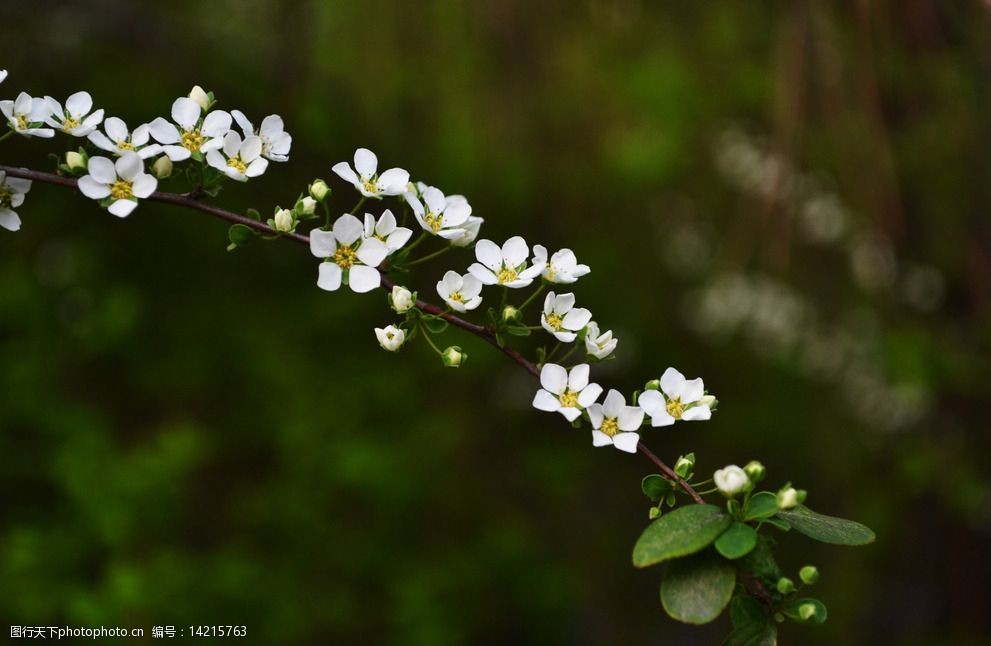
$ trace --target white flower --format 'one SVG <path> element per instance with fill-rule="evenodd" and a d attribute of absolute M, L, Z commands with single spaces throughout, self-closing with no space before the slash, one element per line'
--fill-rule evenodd
<path fill-rule="evenodd" d="M 590 268 L 586 265 L 578 263 L 575 254 L 569 249 L 562 249 L 554 253 L 548 261 L 546 248 L 542 245 L 534 245 L 533 250 L 534 255 L 533 262 L 545 264 L 542 276 L 549 282 L 560 284 L 568 284 L 576 282 L 578 278 L 590 273 Z"/>
<path fill-rule="evenodd" d="M 21 221 L 18 215 L 13 209 L 17 208 L 23 204 L 26 193 L 31 189 L 31 181 L 19 178 L 7 177 L 5 171 L 0 171 L 0 227 L 9 231 L 18 231 L 21 225 Z"/>
<path fill-rule="evenodd" d="M 273 218 L 274 230 L 281 232 L 291 232 L 294 225 L 292 213 L 287 209 L 280 209 L 274 214 Z"/>
<path fill-rule="evenodd" d="M 56 99 L 46 95 L 45 100 L 48 105 L 49 114 L 45 121 L 49 125 L 67 134 L 79 137 L 87 137 L 103 121 L 104 109 L 99 109 L 92 112 L 93 102 L 89 92 L 81 91 L 73 94 L 66 100 L 65 109 Z"/>
<path fill-rule="evenodd" d="M 262 141 L 262 156 L 272 161 L 283 162 L 287 161 L 293 138 L 284 129 L 283 119 L 278 115 L 269 115 L 263 119 L 259 128 L 255 130 L 252 124 L 240 110 L 232 110 L 231 115 L 241 128 L 245 137 L 256 136 Z"/>
<path fill-rule="evenodd" d="M 6 78 L 7 78 L 8 74 L 7 70 L 3 69 L 4 70 L 0 70 L 0 84 L 2 84 Z"/>
<path fill-rule="evenodd" d="M 14 101 L 6 100 L 0 101 L 0 110 L 16 133 L 29 137 L 50 138 L 54 136 L 54 129 L 41 127 L 50 114 L 50 109 L 46 101 L 41 98 L 34 98 L 22 91 Z"/>
<path fill-rule="evenodd" d="M 317 202 L 313 197 L 306 196 L 299 200 L 297 205 L 299 208 L 301 213 L 305 215 L 311 215 L 315 213 Z"/>
<path fill-rule="evenodd" d="M 597 323 L 593 321 L 588 323 L 584 340 L 587 354 L 601 360 L 610 356 L 614 351 L 618 343 L 611 330 L 602 333 Z"/>
<path fill-rule="evenodd" d="M 149 145 L 150 131 L 148 124 L 139 125 L 130 133 L 125 122 L 117 117 L 109 117 L 102 123 L 105 133 L 95 130 L 87 136 L 96 147 L 119 156 L 134 150 L 143 160 L 161 152 L 161 146 L 157 144 Z"/>
<path fill-rule="evenodd" d="M 471 208 L 467 200 L 462 196 L 458 195 L 446 196 L 438 189 L 434 187 L 423 187 L 419 197 L 412 192 L 405 193 L 405 198 L 411 207 L 416 218 L 423 230 L 432 235 L 437 235 L 446 239 L 456 239 L 465 236 L 462 228 L 467 222 L 471 212 Z"/>
<path fill-rule="evenodd" d="M 449 238 L 451 245 L 457 247 L 466 247 L 474 243 L 480 231 L 480 228 L 484 221 L 482 217 L 470 216 L 462 226 L 457 229 L 457 235 Z"/>
<path fill-rule="evenodd" d="M 743 469 L 736 465 L 729 465 L 724 468 L 715 471 L 713 478 L 714 483 L 720 492 L 728 497 L 734 496 L 746 490 L 750 483 L 750 481 Z"/>
<path fill-rule="evenodd" d="M 377 222 L 372 214 L 365 213 L 364 228 L 364 237 L 377 239 L 385 244 L 387 249 L 387 255 L 390 255 L 404 246 L 412 236 L 412 229 L 397 226 L 397 222 L 391 211 L 387 209 L 382 213 Z"/>
<path fill-rule="evenodd" d="M 783 510 L 791 509 L 799 504 L 798 491 L 793 487 L 787 487 L 780 490 L 777 494 L 777 505 L 778 509 Z"/>
<path fill-rule="evenodd" d="M 540 375 L 541 388 L 536 393 L 532 403 L 535 409 L 550 412 L 559 412 L 569 421 L 573 421 L 581 415 L 581 411 L 595 403 L 602 391 L 602 387 L 594 383 L 589 383 L 589 364 L 581 364 L 574 367 L 569 371 L 560 365 L 548 363 L 543 366 Z"/>
<path fill-rule="evenodd" d="M 224 145 L 223 137 L 230 131 L 232 120 L 231 115 L 225 111 L 215 110 L 208 113 L 204 119 L 199 120 L 203 109 L 199 103 L 188 97 L 180 97 L 173 102 L 171 113 L 174 124 L 159 116 L 149 124 L 151 134 L 159 143 L 163 144 L 163 151 L 173 161 L 181 161 L 189 158 L 192 153 L 206 153 L 220 148 Z"/>
<path fill-rule="evenodd" d="M 324 259 L 319 268 L 318 287 L 327 291 L 336 291 L 345 279 L 352 290 L 357 293 L 364 293 L 379 287 L 382 279 L 377 267 L 389 253 L 386 244 L 376 238 L 364 238 L 362 222 L 352 215 L 346 214 L 338 218 L 331 231 L 316 229 L 310 232 L 310 247 L 312 255 Z"/>
<path fill-rule="evenodd" d="M 639 395 L 638 403 L 651 418 L 651 424 L 655 427 L 671 425 L 677 420 L 693 421 L 711 419 L 711 409 L 709 403 L 703 400 L 705 389 L 701 378 L 687 380 L 679 371 L 669 367 L 660 378 L 660 390 L 647 390 Z"/>
<path fill-rule="evenodd" d="M 631 453 L 636 452 L 639 439 L 637 431 L 641 425 L 645 412 L 639 407 L 626 405 L 625 397 L 618 391 L 611 389 L 606 396 L 602 404 L 591 404 L 587 410 L 594 429 L 592 433 L 593 445 L 597 447 L 613 444 L 617 449 Z"/>
<path fill-rule="evenodd" d="M 591 312 L 584 308 L 575 308 L 575 295 L 571 293 L 557 295 L 553 292 L 549 292 L 545 298 L 541 321 L 541 325 L 556 338 L 560 341 L 569 343 L 575 340 L 577 333 L 587 325 L 591 319 Z"/>
<path fill-rule="evenodd" d="M 112 198 L 108 210 L 113 215 L 123 218 L 130 214 L 137 205 L 138 198 L 146 198 L 154 192 L 157 186 L 157 180 L 152 176 L 144 172 L 143 160 L 135 152 L 127 152 L 114 162 L 107 158 L 96 156 L 89 159 L 88 174 L 79 179 L 78 185 L 82 193 L 91 199 L 100 200 Z"/>
<path fill-rule="evenodd" d="M 442 279 L 436 285 L 439 296 L 454 310 L 462 313 L 477 308 L 482 301 L 481 295 L 482 283 L 474 276 L 470 274 L 461 275 L 453 271 L 447 271 Z"/>
<path fill-rule="evenodd" d="M 390 294 L 390 303 L 393 310 L 400 314 L 406 313 L 415 306 L 415 298 L 414 294 L 404 287 L 399 285 L 394 285 Z"/>
<path fill-rule="evenodd" d="M 203 111 L 208 110 L 211 103 L 210 95 L 199 85 L 195 85 L 187 96 L 196 102 L 200 106 Z"/>
<path fill-rule="evenodd" d="M 224 136 L 222 150 L 211 150 L 206 153 L 206 159 L 208 164 L 234 180 L 244 182 L 249 178 L 260 176 L 267 169 L 268 161 L 261 157 L 262 145 L 261 140 L 255 136 L 250 136 L 243 140 L 235 131 L 230 131 Z"/>
<path fill-rule="evenodd" d="M 467 270 L 485 285 L 501 285 L 512 288 L 526 287 L 543 269 L 542 265 L 527 266 L 527 258 L 529 254 L 529 248 L 522 237 L 516 236 L 507 240 L 501 248 L 492 241 L 485 239 L 479 241 L 475 247 L 476 258 L 480 261 L 471 265 Z"/>
<path fill-rule="evenodd" d="M 395 352 L 402 346 L 405 340 L 405 331 L 392 325 L 390 325 L 385 328 L 375 328 L 374 330 L 379 343 L 382 348 L 388 351 Z"/>
<path fill-rule="evenodd" d="M 378 161 L 376 155 L 370 150 L 363 148 L 358 148 L 354 156 L 354 169 L 346 162 L 340 162 L 332 167 L 333 172 L 354 186 L 363 196 L 378 198 L 385 196 L 401 195 L 406 191 L 409 180 L 409 172 L 399 168 L 391 168 L 378 175 L 377 171 Z"/>

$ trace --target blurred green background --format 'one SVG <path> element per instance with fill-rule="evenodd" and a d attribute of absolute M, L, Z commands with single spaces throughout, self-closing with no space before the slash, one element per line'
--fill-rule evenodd
<path fill-rule="evenodd" d="M 988 476 L 991 313 L 991 44 L 986 4 L 935 0 L 811 2 L 490 1 L 492 2 L 68 1 L 0 4 L 0 65 L 11 72 L 0 93 L 66 96 L 79 88 L 132 125 L 167 114 L 172 100 L 198 82 L 255 120 L 279 112 L 295 138 L 290 161 L 218 198 L 233 210 L 288 205 L 314 176 L 327 177 L 341 210 L 353 205 L 354 193 L 328 171 L 360 145 L 430 184 L 468 196 L 490 239 L 517 234 L 555 248 L 569 245 L 594 271 L 578 285 L 579 300 L 620 337 L 619 359 L 593 369 L 598 381 L 629 391 L 670 365 L 703 378 L 722 403 L 712 422 L 648 432 L 645 441 L 666 460 L 694 449 L 702 472 L 759 457 L 768 467 L 771 486 L 794 480 L 817 511 L 859 519 L 877 530 L 878 543 L 864 548 L 829 547 L 784 534 L 779 558 L 787 571 L 816 563 L 831 618 L 821 628 L 783 627 L 783 644 L 991 644 L 991 483 Z M 223 224 L 186 211 L 148 203 L 120 222 L 78 194 L 36 183 L 21 211 L 23 230 L 0 235 L 0 613 L 3 624 L 97 626 L 247 624 L 251 644 L 712 644 L 728 632 L 728 621 L 693 629 L 666 619 L 657 598 L 660 571 L 632 569 L 629 550 L 648 518 L 638 480 L 650 471 L 642 458 L 592 448 L 587 433 L 529 408 L 534 384 L 501 355 L 452 330 L 444 338 L 472 355 L 462 371 L 445 370 L 420 341 L 395 357 L 379 350 L 371 328 L 393 322 L 383 294 L 324 293 L 315 288 L 316 260 L 290 244 L 255 244 L 228 254 Z M 13 140 L 2 143 L 2 163 L 48 169 L 69 143 Z M 425 265 L 415 285 L 425 295 L 447 267 L 467 268 L 470 253 Z"/>

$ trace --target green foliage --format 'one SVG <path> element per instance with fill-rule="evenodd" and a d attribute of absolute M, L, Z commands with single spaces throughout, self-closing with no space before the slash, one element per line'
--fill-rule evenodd
<path fill-rule="evenodd" d="M 671 481 L 658 474 L 652 474 L 643 478 L 641 485 L 642 492 L 653 502 L 656 502 L 673 490 Z"/>
<path fill-rule="evenodd" d="M 752 495 L 747 503 L 744 513 L 744 520 L 752 520 L 765 519 L 776 514 L 778 510 L 777 503 L 777 496 L 773 492 L 761 491 Z"/>
<path fill-rule="evenodd" d="M 774 646 L 777 642 L 777 626 L 761 604 L 751 597 L 744 594 L 739 594 L 733 597 L 730 606 L 730 614 L 733 630 L 724 642 L 724 646 Z"/>
<path fill-rule="evenodd" d="M 782 610 L 783 614 L 789 618 L 801 623 L 820 624 L 824 623 L 827 618 L 827 610 L 824 604 L 816 599 L 802 598 L 793 600 Z"/>
<path fill-rule="evenodd" d="M 737 559 L 744 556 L 754 549 L 757 543 L 757 533 L 753 527 L 740 522 L 736 522 L 713 542 L 715 549 L 722 555 L 728 559 Z"/>
<path fill-rule="evenodd" d="M 875 540 L 875 533 L 863 524 L 848 520 L 819 514 L 803 506 L 798 506 L 791 510 L 778 512 L 778 516 L 787 521 L 794 530 L 806 536 L 825 543 L 854 546 L 868 544 Z"/>
<path fill-rule="evenodd" d="M 634 546 L 633 555 L 633 564 L 641 569 L 667 560 L 692 554 L 703 549 L 713 542 L 732 523 L 732 519 L 719 508 L 713 505 L 690 504 L 676 509 L 652 522 L 644 531 Z"/>
<path fill-rule="evenodd" d="M 704 624 L 712 621 L 719 616 L 730 601 L 736 582 L 736 571 L 732 565 L 710 553 L 704 553 L 693 557 L 677 559 L 671 563 L 661 585 L 660 593 L 662 605 L 670 617 L 682 622 L 692 624 Z"/>

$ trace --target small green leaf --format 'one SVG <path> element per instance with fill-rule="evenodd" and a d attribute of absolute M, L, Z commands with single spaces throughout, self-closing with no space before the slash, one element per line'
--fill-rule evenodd
<path fill-rule="evenodd" d="M 230 242 L 233 244 L 238 246 L 246 244 L 254 235 L 254 231 L 245 225 L 239 224 L 233 224 L 230 228 L 228 233 Z"/>
<path fill-rule="evenodd" d="M 761 522 L 771 525 L 783 531 L 790 531 L 791 526 L 788 522 L 776 517 L 772 517 L 770 518 L 764 518 Z"/>
<path fill-rule="evenodd" d="M 777 516 L 788 522 L 794 530 L 806 536 L 825 543 L 845 545 L 863 545 L 875 541 L 875 534 L 871 529 L 857 522 L 819 514 L 803 506 L 799 505 L 791 510 L 778 512 Z"/>
<path fill-rule="evenodd" d="M 762 624 L 767 621 L 768 616 L 761 604 L 752 597 L 741 593 L 734 597 L 730 606 L 730 614 L 732 625 L 736 628 L 740 628 L 754 624 Z"/>
<path fill-rule="evenodd" d="M 757 533 L 751 526 L 737 522 L 716 539 L 714 545 L 717 551 L 727 559 L 736 559 L 744 556 L 753 550 L 757 543 Z"/>
<path fill-rule="evenodd" d="M 681 622 L 692 624 L 704 624 L 712 621 L 718 617 L 729 602 L 735 587 L 736 575 L 734 566 L 721 559 L 716 558 L 711 553 L 683 559 L 679 559 L 672 562 L 662 582 L 660 592 L 662 605 L 669 616 Z"/>
<path fill-rule="evenodd" d="M 641 485 L 642 492 L 652 501 L 657 502 L 670 491 L 672 486 L 670 482 L 659 474 L 652 474 L 643 478 Z"/>
<path fill-rule="evenodd" d="M 807 598 L 793 600 L 782 612 L 789 618 L 801 623 L 817 624 L 821 624 L 825 622 L 827 618 L 827 610 L 824 604 L 817 599 Z M 811 607 L 811 615 L 803 615 L 802 606 Z"/>
<path fill-rule="evenodd" d="M 530 336 L 532 331 L 528 328 L 524 326 L 509 326 L 505 329 L 510 335 L 519 336 Z"/>
<path fill-rule="evenodd" d="M 766 621 L 762 624 L 752 624 L 745 627 L 737 628 L 733 630 L 723 643 L 723 646 L 777 646 L 777 627 L 773 621 Z"/>
<path fill-rule="evenodd" d="M 765 491 L 754 494 L 748 501 L 744 515 L 744 520 L 751 520 L 767 518 L 774 515 L 777 511 L 777 498 L 775 493 Z"/>
<path fill-rule="evenodd" d="M 633 563 L 636 567 L 643 568 L 670 559 L 688 555 L 700 551 L 713 542 L 733 521 L 717 506 L 705 504 L 690 504 L 674 510 L 651 523 L 640 536 L 633 550 Z"/>
<path fill-rule="evenodd" d="M 740 566 L 769 585 L 773 585 L 783 576 L 774 558 L 772 547 L 773 542 L 764 535 L 758 535 L 757 546 L 740 561 Z"/>

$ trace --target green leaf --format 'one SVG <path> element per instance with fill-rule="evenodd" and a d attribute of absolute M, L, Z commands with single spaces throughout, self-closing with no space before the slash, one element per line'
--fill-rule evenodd
<path fill-rule="evenodd" d="M 769 524 L 783 531 L 790 531 L 791 526 L 788 522 L 778 518 L 773 517 L 769 518 L 761 519 L 763 523 Z"/>
<path fill-rule="evenodd" d="M 781 578 L 782 573 L 774 558 L 772 547 L 773 542 L 764 535 L 758 535 L 757 546 L 740 561 L 740 566 L 767 584 L 773 585 Z"/>
<path fill-rule="evenodd" d="M 714 545 L 717 551 L 727 559 L 735 559 L 743 557 L 754 549 L 757 543 L 757 532 L 750 526 L 743 523 L 736 522 L 715 540 Z"/>
<path fill-rule="evenodd" d="M 777 498 L 776 494 L 766 491 L 762 491 L 755 494 L 751 497 L 747 504 L 744 516 L 744 520 L 751 520 L 767 518 L 774 515 L 777 511 Z"/>
<path fill-rule="evenodd" d="M 669 480 L 657 474 L 652 474 L 643 478 L 641 485 L 642 492 L 652 501 L 657 502 L 671 490 L 672 486 Z"/>
<path fill-rule="evenodd" d="M 662 605 L 669 616 L 681 622 L 692 624 L 704 624 L 712 621 L 718 617 L 729 602 L 735 587 L 736 577 L 735 568 L 730 563 L 715 557 L 711 553 L 672 562 L 662 582 L 660 592 Z"/>
<path fill-rule="evenodd" d="M 819 514 L 801 505 L 790 510 L 778 512 L 777 516 L 788 522 L 794 530 L 806 536 L 825 543 L 845 545 L 863 545 L 875 541 L 875 534 L 871 529 L 857 522 Z"/>
<path fill-rule="evenodd" d="M 734 628 L 742 628 L 754 624 L 763 624 L 769 618 L 762 605 L 752 597 L 741 593 L 733 598 L 730 607 L 730 617 Z"/>
<path fill-rule="evenodd" d="M 827 610 L 824 604 L 816 599 L 806 598 L 797 599 L 788 604 L 782 611 L 788 617 L 800 623 L 821 624 L 825 622 L 827 618 Z M 809 619 L 803 619 L 800 608 L 804 605 L 811 605 L 814 609 L 814 613 Z"/>
<path fill-rule="evenodd" d="M 524 326 L 509 326 L 505 329 L 510 335 L 519 336 L 530 336 L 532 331 L 528 328 Z"/>
<path fill-rule="evenodd" d="M 633 564 L 637 567 L 641 568 L 700 551 L 713 542 L 733 521 L 717 506 L 705 504 L 691 504 L 674 510 L 651 523 L 640 536 L 633 550 Z"/>
<path fill-rule="evenodd" d="M 752 624 L 745 627 L 734 629 L 723 643 L 723 646 L 777 646 L 777 626 L 771 621 L 766 621 L 762 624 Z"/>
<path fill-rule="evenodd" d="M 240 246 L 246 244 L 254 235 L 253 230 L 245 225 L 239 224 L 233 224 L 230 228 L 228 233 L 229 239 L 232 244 Z"/>

